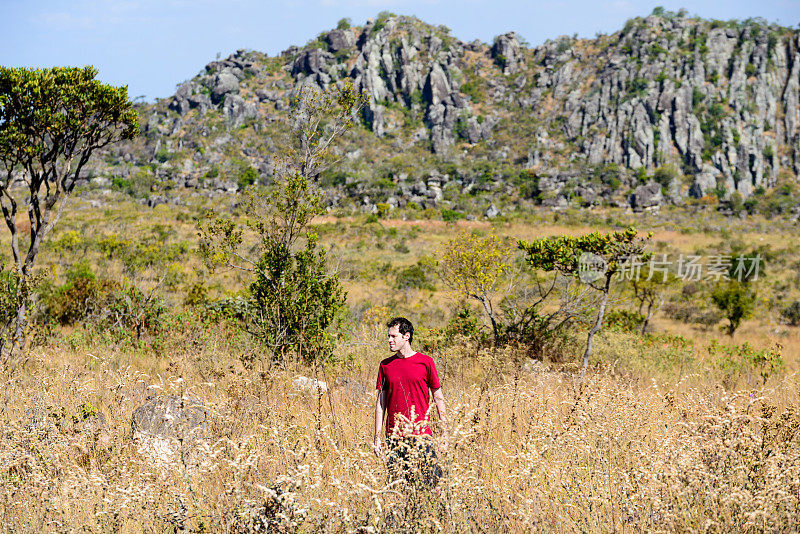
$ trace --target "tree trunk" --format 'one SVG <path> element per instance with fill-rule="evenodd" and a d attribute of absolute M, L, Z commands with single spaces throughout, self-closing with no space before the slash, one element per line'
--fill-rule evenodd
<path fill-rule="evenodd" d="M 12 336 L 9 352 L 5 355 L 6 361 L 10 362 L 14 359 L 16 351 L 24 347 L 25 339 L 26 301 L 27 297 L 23 296 L 21 301 L 18 301 L 17 305 L 16 316 L 14 322 L 14 332 Z M 17 282 L 18 291 L 24 291 L 21 280 Z M 18 298 L 20 298 L 18 293 Z"/>
<path fill-rule="evenodd" d="M 603 295 L 601 301 L 595 323 L 588 333 L 586 348 L 583 357 L 582 368 L 585 370 L 588 366 L 590 354 L 591 356 L 592 343 L 594 335 L 601 329 L 605 311 L 607 304 L 610 287 L 611 278 L 614 274 L 607 274 L 605 283 L 602 292 Z"/>
<path fill-rule="evenodd" d="M 648 305 L 647 309 L 647 313 L 643 322 L 642 328 L 641 331 L 641 335 L 644 335 L 646 333 L 648 325 L 652 315 L 652 308 L 653 304 L 651 300 Z"/>
<path fill-rule="evenodd" d="M 487 300 L 484 299 L 481 301 L 483 305 L 486 313 L 489 317 L 492 325 L 494 340 L 494 344 L 497 345 L 499 337 L 498 325 L 496 321 L 495 316 L 491 307 Z"/>

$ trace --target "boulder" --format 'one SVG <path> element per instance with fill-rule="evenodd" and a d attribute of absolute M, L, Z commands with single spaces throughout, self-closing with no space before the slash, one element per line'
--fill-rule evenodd
<path fill-rule="evenodd" d="M 518 65 L 520 56 L 520 45 L 515 32 L 510 32 L 497 37 L 492 48 L 492 56 L 503 70 L 503 74 L 509 74 L 516 73 L 519 69 Z"/>
<path fill-rule="evenodd" d="M 466 44 L 465 47 L 467 50 L 475 52 L 479 52 L 483 50 L 485 45 L 478 39 L 476 39 Z"/>
<path fill-rule="evenodd" d="M 151 208 L 155 208 L 157 206 L 161 204 L 168 204 L 168 198 L 163 195 L 159 195 L 155 194 L 157 195 L 152 195 L 148 197 L 146 201 L 146 205 Z"/>
<path fill-rule="evenodd" d="M 198 400 L 172 395 L 159 395 L 148 400 L 133 411 L 132 418 L 132 430 L 139 452 L 161 465 L 175 464 L 180 461 L 190 464 L 196 464 L 199 458 L 198 445 L 208 437 L 207 421 L 211 410 Z"/>
<path fill-rule="evenodd" d="M 269 91 L 271 90 L 257 89 L 256 92 L 256 96 L 258 96 L 259 100 L 263 102 L 277 102 L 280 98 L 280 93 L 275 90 Z"/>
<path fill-rule="evenodd" d="M 187 98 L 183 98 L 176 95 L 171 101 L 169 105 L 169 109 L 175 111 L 180 114 L 183 115 L 188 112 L 192 108 Z"/>
<path fill-rule="evenodd" d="M 223 108 L 223 113 L 227 118 L 230 126 L 235 128 L 243 125 L 247 119 L 257 117 L 257 110 L 254 103 L 245 101 L 240 95 L 230 95 L 225 101 Z"/>
<path fill-rule="evenodd" d="M 191 108 L 199 108 L 201 113 L 211 108 L 213 104 L 208 94 L 198 93 L 188 98 L 188 102 Z"/>
<path fill-rule="evenodd" d="M 441 103 L 449 101 L 449 97 L 451 89 L 446 76 L 441 66 L 437 62 L 431 69 L 423 92 L 423 96 L 428 103 L 432 106 L 436 106 Z"/>
<path fill-rule="evenodd" d="M 303 376 L 297 376 L 292 383 L 293 389 L 301 393 L 311 395 L 315 395 L 327 393 L 328 389 L 326 382 Z"/>
<path fill-rule="evenodd" d="M 211 93 L 211 100 L 214 104 L 218 104 L 227 94 L 231 93 L 238 92 L 239 88 L 239 79 L 232 73 L 228 70 L 225 70 L 216 75 Z"/>
<path fill-rule="evenodd" d="M 377 137 L 383 137 L 385 133 L 385 128 L 384 107 L 377 104 L 368 105 L 364 110 L 364 114 L 366 119 L 370 125 L 371 128 Z"/>
<path fill-rule="evenodd" d="M 466 130 L 465 128 L 466 137 L 469 143 L 473 144 L 479 142 L 483 137 L 483 131 L 480 124 L 477 121 L 475 117 L 470 117 L 467 121 Z"/>
<path fill-rule="evenodd" d="M 304 49 L 296 58 L 292 66 L 292 75 L 296 77 L 300 74 L 307 74 L 326 73 L 328 68 L 328 63 L 333 60 L 333 56 L 329 52 L 316 48 Z"/>
<path fill-rule="evenodd" d="M 485 210 L 484 215 L 486 218 L 491 219 L 498 217 L 501 213 L 499 209 L 493 204 L 492 204 Z"/>
<path fill-rule="evenodd" d="M 326 39 L 330 51 L 334 53 L 343 50 L 351 48 L 355 45 L 355 37 L 353 31 L 349 29 L 343 30 L 336 29 L 331 31 L 327 34 Z"/>
<path fill-rule="evenodd" d="M 411 134 L 411 140 L 413 144 L 420 141 L 424 141 L 429 139 L 430 135 L 428 131 L 424 126 L 421 126 Z"/>
<path fill-rule="evenodd" d="M 711 194 L 717 185 L 717 177 L 718 171 L 713 167 L 709 165 L 704 165 L 702 171 L 694 176 L 693 181 L 689 189 L 689 195 L 695 198 L 699 198 Z"/>
<path fill-rule="evenodd" d="M 663 200 L 663 196 L 661 190 L 661 185 L 656 182 L 650 182 L 646 184 L 638 186 L 630 196 L 630 204 L 634 211 L 640 211 L 660 206 Z"/>

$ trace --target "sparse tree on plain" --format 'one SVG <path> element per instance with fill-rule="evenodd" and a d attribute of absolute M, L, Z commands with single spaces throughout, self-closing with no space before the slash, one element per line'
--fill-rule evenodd
<path fill-rule="evenodd" d="M 547 271 L 558 271 L 565 275 L 574 277 L 600 293 L 600 300 L 593 326 L 589 329 L 582 365 L 583 369 L 587 368 L 592 349 L 593 338 L 602 327 L 604 317 L 614 276 L 626 269 L 631 269 L 641 264 L 646 257 L 645 248 L 650 235 L 643 238 L 638 237 L 636 229 L 631 227 L 624 231 L 617 231 L 605 234 L 596 232 L 577 237 L 569 236 L 549 237 L 538 239 L 532 242 L 519 241 L 519 246 L 526 254 L 526 261 L 531 267 Z"/>
<path fill-rule="evenodd" d="M 83 68 L 63 67 L 36 69 L 0 67 L 0 163 L 4 172 L 0 179 L 0 207 L 11 237 L 14 312 L 1 327 L 0 346 L 4 363 L 25 342 L 26 308 L 31 288 L 31 277 L 43 240 L 57 223 L 78 180 L 95 150 L 125 139 L 132 139 L 139 133 L 138 116 L 128 95 L 127 86 L 115 87 L 96 80 L 97 70 L 89 66 Z M 26 210 L 30 232 L 17 217 L 21 206 Z"/>
<path fill-rule="evenodd" d="M 443 283 L 461 297 L 477 301 L 482 307 L 492 326 L 494 342 L 498 342 L 500 335 L 500 327 L 497 307 L 494 301 L 497 294 L 501 289 L 512 267 L 513 249 L 511 245 L 495 236 L 479 237 L 473 234 L 468 234 L 453 239 L 447 242 L 440 256 L 439 265 L 440 276 Z"/>
<path fill-rule="evenodd" d="M 326 92 L 310 87 L 304 88 L 293 104 L 293 144 L 285 148 L 279 163 L 274 185 L 269 191 L 251 191 L 246 195 L 244 224 L 212 213 L 200 224 L 200 251 L 210 269 L 221 266 L 252 273 L 254 278 L 250 285 L 250 304 L 244 324 L 245 328 L 272 351 L 273 360 L 283 364 L 288 356 L 293 354 L 308 362 L 315 362 L 331 347 L 330 328 L 346 297 L 337 275 L 328 271 L 326 250 L 319 246 L 316 234 L 308 228 L 309 222 L 323 210 L 321 194 L 314 183 L 319 174 L 338 161 L 333 149 L 335 142 L 354 125 L 364 100 L 350 82 Z M 246 230 L 254 232 L 257 238 L 256 255 L 249 251 L 244 238 Z"/>

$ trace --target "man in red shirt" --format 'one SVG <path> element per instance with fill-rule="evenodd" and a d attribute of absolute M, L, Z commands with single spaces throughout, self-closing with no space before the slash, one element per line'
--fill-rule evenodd
<path fill-rule="evenodd" d="M 412 350 L 413 326 L 406 318 L 397 317 L 387 323 L 389 348 L 395 355 L 382 361 L 379 367 L 376 388 L 378 392 L 375 411 L 375 431 L 373 448 L 376 455 L 380 455 L 382 449 L 381 432 L 386 415 L 387 446 L 389 450 L 390 474 L 393 478 L 401 472 L 407 479 L 414 478 L 417 464 L 421 467 L 423 477 L 428 484 L 436 486 L 442 471 L 436 462 L 436 454 L 429 422 L 429 389 L 432 393 L 443 431 L 442 448 L 447 449 L 448 432 L 446 422 L 446 407 L 435 365 L 431 357 Z"/>

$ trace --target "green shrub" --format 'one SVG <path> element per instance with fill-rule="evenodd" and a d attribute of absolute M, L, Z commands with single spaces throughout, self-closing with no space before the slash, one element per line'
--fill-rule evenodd
<path fill-rule="evenodd" d="M 406 254 L 410 252 L 410 250 L 406 243 L 402 241 L 398 243 L 393 247 L 395 251 L 404 254 Z"/>
<path fill-rule="evenodd" d="M 254 326 L 251 330 L 260 332 L 265 342 L 274 347 L 282 359 L 291 351 L 309 363 L 317 357 L 328 353 L 333 339 L 329 330 L 346 300 L 346 294 L 338 278 L 326 272 L 327 258 L 326 249 L 318 247 L 316 235 L 310 234 L 303 249 L 295 252 L 280 244 L 264 249 L 257 266 L 255 279 L 249 287 L 254 304 L 247 322 Z M 272 316 L 280 314 L 278 325 Z"/>
<path fill-rule="evenodd" d="M 697 87 L 693 87 L 692 96 L 692 106 L 693 110 L 697 111 L 699 107 L 703 102 L 705 100 L 705 96 Z"/>
<path fill-rule="evenodd" d="M 444 330 L 444 334 L 445 342 L 462 337 L 482 342 L 486 341 L 486 333 L 481 331 L 481 317 L 472 315 L 468 307 L 462 307 L 456 311 L 449 321 Z"/>
<path fill-rule="evenodd" d="M 99 311 L 98 324 L 109 329 L 115 335 L 120 338 L 135 336 L 136 340 L 140 339 L 145 335 L 155 335 L 162 332 L 167 309 L 163 301 L 154 293 L 146 294 L 136 287 L 130 284 L 118 285 L 108 294 Z"/>
<path fill-rule="evenodd" d="M 237 184 L 240 190 L 242 190 L 253 184 L 258 183 L 259 175 L 255 168 L 248 165 L 240 171 L 237 181 Z"/>
<path fill-rule="evenodd" d="M 470 97 L 471 101 L 475 103 L 480 103 L 484 101 L 485 95 L 479 84 L 479 82 L 475 80 L 469 80 L 461 85 L 459 91 L 466 96 Z"/>
<path fill-rule="evenodd" d="M 460 219 L 465 218 L 465 215 L 457 211 L 450 209 L 441 209 L 442 220 L 446 222 L 454 222 Z"/>
<path fill-rule="evenodd" d="M 161 163 L 164 163 L 170 160 L 172 156 L 169 151 L 165 148 L 161 148 L 156 152 L 154 156 L 157 161 Z"/>
<path fill-rule="evenodd" d="M 103 280 L 98 280 L 87 263 L 81 261 L 66 272 L 67 283 L 54 288 L 45 287 L 41 296 L 46 317 L 62 325 L 74 324 L 83 320 L 100 308 L 104 299 L 113 286 L 110 282 Z"/>
<path fill-rule="evenodd" d="M 670 164 L 661 166 L 655 169 L 653 177 L 654 181 L 660 184 L 663 188 L 668 189 L 674 183 L 680 180 L 680 171 L 673 165 Z"/>
<path fill-rule="evenodd" d="M 712 339 L 705 348 L 712 359 L 715 368 L 723 372 L 723 383 L 728 387 L 733 387 L 739 379 L 749 378 L 756 372 L 760 378 L 762 385 L 785 368 L 785 363 L 782 357 L 781 346 L 777 344 L 767 349 L 759 350 L 754 348 L 746 342 L 741 345 L 726 345 Z"/>
<path fill-rule="evenodd" d="M 121 177 L 116 176 L 112 178 L 112 189 L 123 191 L 127 191 L 131 188 L 131 184 L 130 180 L 125 179 Z"/>
<path fill-rule="evenodd" d="M 208 302 L 208 288 L 203 282 L 197 282 L 189 287 L 183 303 L 188 306 L 195 306 L 202 305 Z"/>
<path fill-rule="evenodd" d="M 434 282 L 435 274 L 432 262 L 429 258 L 422 258 L 415 264 L 400 270 L 396 276 L 395 283 L 395 287 L 399 289 L 420 289 L 432 291 L 436 289 Z"/>
<path fill-rule="evenodd" d="M 611 310 L 606 316 L 605 320 L 608 327 L 610 328 L 627 332 L 638 332 L 641 328 L 641 326 L 644 321 L 644 316 L 640 313 L 628 310 Z"/>
<path fill-rule="evenodd" d="M 789 325 L 794 326 L 800 326 L 800 301 L 795 301 L 787 307 L 781 312 L 781 316 Z"/>
<path fill-rule="evenodd" d="M 648 81 L 644 78 L 637 77 L 627 82 L 627 86 L 626 88 L 629 94 L 633 96 L 642 96 L 646 94 Z"/>
<path fill-rule="evenodd" d="M 394 14 L 388 11 L 383 11 L 379 13 L 377 18 L 372 28 L 372 32 L 378 32 L 384 28 L 389 18 L 395 16 Z"/>

